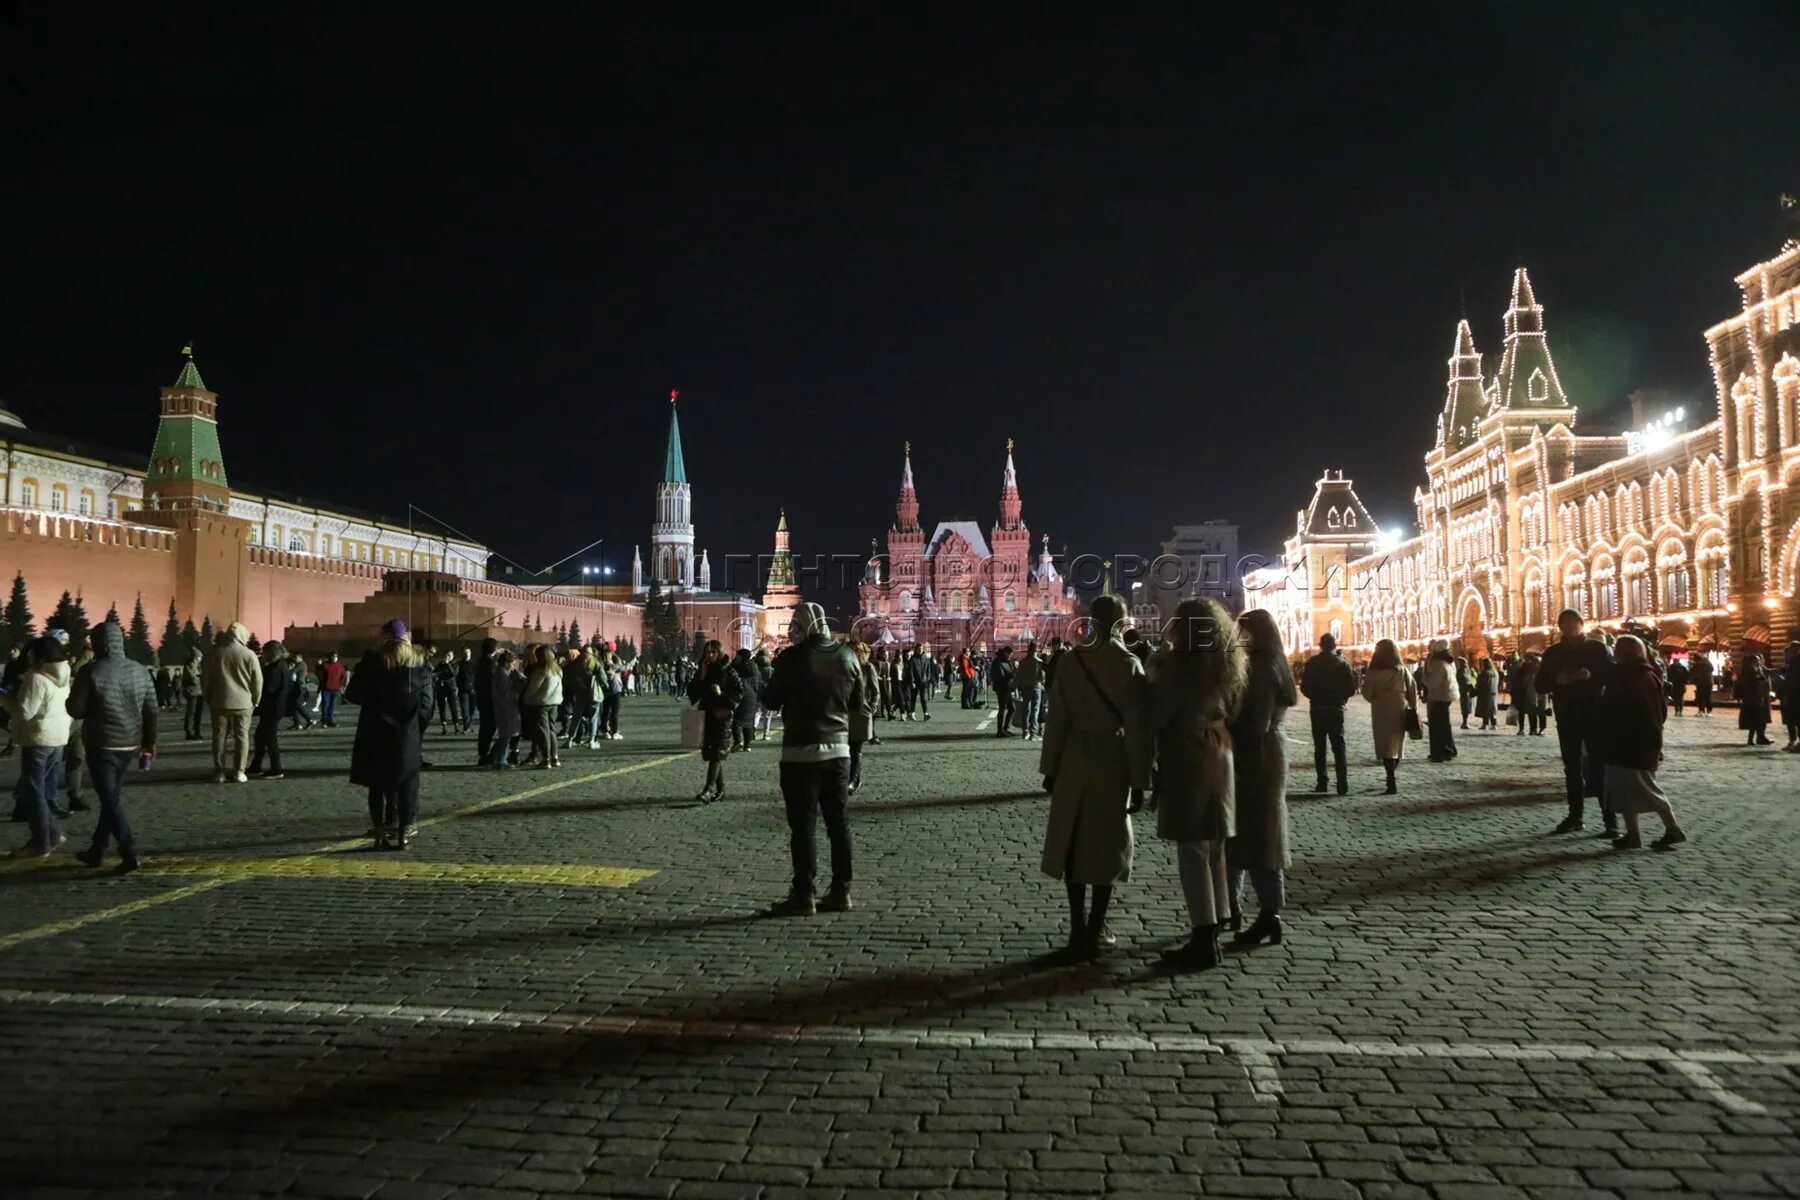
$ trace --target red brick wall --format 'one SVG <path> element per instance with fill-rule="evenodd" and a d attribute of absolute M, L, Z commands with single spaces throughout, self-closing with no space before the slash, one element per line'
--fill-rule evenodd
<path fill-rule="evenodd" d="M 63 590 L 81 595 L 90 621 L 98 623 L 115 604 L 122 620 L 128 624 L 137 598 L 141 595 L 153 642 L 160 638 L 169 602 L 177 592 L 173 535 L 166 531 L 132 524 L 44 512 L 0 509 L 0 604 L 9 594 L 14 572 L 23 572 L 37 628 L 52 612 Z"/>
<path fill-rule="evenodd" d="M 246 547 L 247 561 L 244 573 L 244 595 L 239 618 L 262 640 L 284 637 L 289 627 L 334 624 L 342 621 L 345 605 L 361 601 L 381 590 L 384 573 L 392 568 L 374 564 L 332 559 L 260 547 Z"/>

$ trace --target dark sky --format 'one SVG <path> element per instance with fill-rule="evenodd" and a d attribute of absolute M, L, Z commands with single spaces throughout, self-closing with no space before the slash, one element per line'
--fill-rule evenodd
<path fill-rule="evenodd" d="M 1465 304 L 1491 369 L 1513 265 L 1530 265 L 1570 395 L 1598 420 L 1641 385 L 1711 403 L 1702 330 L 1735 309 L 1734 275 L 1778 248 L 1777 193 L 1800 189 L 1800 91 L 1790 67 L 1800 8 L 1739 3 L 1440 7 L 1411 14 L 1260 6 L 1253 24 L 970 22 L 948 5 L 932 20 L 806 26 L 666 10 L 663 25 L 625 24 L 513 4 L 486 20 L 390 17 L 380 5 L 270 20 L 164 9 L 115 18 L 36 5 L 9 30 L 14 222 L 0 288 L 1 397 L 36 425 L 149 453 L 157 387 L 173 380 L 186 338 L 222 404 L 223 439 L 233 480 L 399 515 L 418 503 L 517 560 L 539 566 L 604 535 L 613 565 L 646 540 L 671 388 L 679 388 L 700 543 L 714 554 L 765 552 L 784 504 L 800 550 L 855 552 L 890 524 L 903 440 L 911 439 L 925 520 L 995 517 L 1005 438 L 1015 436 L 1027 523 L 1076 551 L 1145 550 L 1177 523 L 1222 516 L 1244 524 L 1247 549 L 1274 548 L 1322 467 L 1343 467 L 1382 523 L 1405 518 L 1442 399 L 1454 324 Z"/>

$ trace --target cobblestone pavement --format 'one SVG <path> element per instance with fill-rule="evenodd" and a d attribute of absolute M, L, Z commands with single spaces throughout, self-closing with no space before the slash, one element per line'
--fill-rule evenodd
<path fill-rule="evenodd" d="M 0 1052 L 6 1057 L 0 1196 L 518 1198 L 539 1196 L 786 1197 L 1206 1194 L 1291 1197 L 1761 1195 L 1800 1188 L 1800 1071 L 1795 854 L 1800 845 L 1800 757 L 1741 747 L 1730 716 L 1676 719 L 1664 778 L 1693 840 L 1672 853 L 1617 853 L 1593 838 L 1547 836 L 1562 813 L 1554 739 L 1468 733 L 1456 764 L 1405 763 L 1400 797 L 1382 797 L 1363 705 L 1352 705 L 1353 795 L 1313 797 L 1304 712 L 1290 718 L 1295 848 L 1286 938 L 1202 975 L 1161 974 L 1155 952 L 1185 935 L 1170 849 L 1143 827 L 1136 874 L 1114 905 L 1120 949 L 1097 965 L 1062 964 L 1062 888 L 1037 872 L 1044 814 L 1032 745 L 987 736 L 978 714 L 941 706 L 931 724 L 884 726 L 852 810 L 858 855 L 855 911 L 780 922 L 755 916 L 789 881 L 772 743 L 733 759 L 727 800 L 696 806 L 702 766 L 677 748 L 675 703 L 645 698 L 626 708 L 627 741 L 569 753 L 562 772 L 432 771 L 425 785 L 426 826 L 405 856 L 363 850 L 364 800 L 343 781 L 350 729 L 287 735 L 287 780 L 213 786 L 197 749 L 177 742 L 127 793 L 145 854 L 159 865 L 122 880 L 91 876 L 68 859 L 0 866 Z M 467 739 L 432 738 L 440 768 L 472 758 Z M 91 830 L 91 813 L 72 821 L 70 850 Z"/>

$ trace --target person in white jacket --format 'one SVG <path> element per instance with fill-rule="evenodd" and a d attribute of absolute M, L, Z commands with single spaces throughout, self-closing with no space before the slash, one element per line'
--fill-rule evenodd
<path fill-rule="evenodd" d="M 1448 762 L 1457 756 L 1451 724 L 1451 706 L 1459 700 L 1457 669 L 1446 639 L 1437 639 L 1430 643 L 1428 657 L 1422 671 L 1428 719 L 1430 742 L 1429 761 L 1436 763 Z"/>
<path fill-rule="evenodd" d="M 552 646 L 543 645 L 535 648 L 536 661 L 529 667 L 521 707 L 526 717 L 525 735 L 531 739 L 532 759 L 541 770 L 562 766 L 551 721 L 563 698 L 561 665 Z"/>
<path fill-rule="evenodd" d="M 31 839 L 14 853 L 16 857 L 46 857 L 65 840 L 52 809 L 61 787 L 62 764 L 71 729 L 71 718 L 66 708 L 71 678 L 65 646 L 51 637 L 39 638 L 32 646 L 32 666 L 22 677 L 18 687 L 6 700 L 13 722 L 15 743 L 21 748 L 22 797 L 31 829 Z"/>

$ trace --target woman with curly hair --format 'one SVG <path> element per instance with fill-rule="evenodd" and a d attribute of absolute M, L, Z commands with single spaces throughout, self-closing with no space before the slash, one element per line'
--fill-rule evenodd
<path fill-rule="evenodd" d="M 1253 925 L 1234 936 L 1234 945 L 1253 946 L 1265 940 L 1278 944 L 1284 935 L 1280 915 L 1284 899 L 1284 871 L 1289 862 L 1285 751 L 1279 726 L 1287 710 L 1297 702 L 1297 692 L 1276 624 L 1267 610 L 1247 611 L 1239 620 L 1239 631 L 1248 661 L 1243 699 L 1229 727 L 1234 750 L 1236 830 L 1226 846 L 1234 902 L 1241 893 L 1244 876 L 1248 876 L 1258 898 L 1259 912 Z"/>
<path fill-rule="evenodd" d="M 1187 599 L 1178 606 L 1167 644 L 1151 658 L 1149 666 L 1149 704 L 1158 765 L 1154 786 L 1158 837 L 1177 843 L 1174 851 L 1193 933 L 1185 945 L 1163 952 L 1163 962 L 1177 969 L 1207 969 L 1218 965 L 1218 928 L 1230 906 L 1224 847 L 1235 831 L 1233 746 L 1227 723 L 1235 715 L 1246 682 L 1246 661 L 1235 625 L 1222 607 L 1209 599 Z"/>

